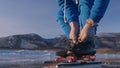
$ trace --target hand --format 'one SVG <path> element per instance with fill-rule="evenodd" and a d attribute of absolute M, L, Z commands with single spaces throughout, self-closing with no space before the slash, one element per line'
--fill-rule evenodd
<path fill-rule="evenodd" d="M 93 37 L 95 34 L 95 27 L 97 26 L 97 22 L 96 24 L 92 19 L 88 19 L 86 22 L 85 26 L 84 26 L 79 35 L 78 41 L 81 42 L 83 42 L 87 40 L 89 36 L 90 38 Z"/>
<path fill-rule="evenodd" d="M 70 34 L 69 36 L 72 41 L 72 42 L 76 44 L 78 39 L 77 40 L 79 32 L 80 28 L 79 29 L 79 24 L 75 22 L 71 22 L 70 25 L 71 29 Z"/>

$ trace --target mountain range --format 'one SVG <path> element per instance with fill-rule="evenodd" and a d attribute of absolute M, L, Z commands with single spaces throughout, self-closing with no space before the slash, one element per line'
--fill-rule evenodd
<path fill-rule="evenodd" d="M 62 35 L 58 37 L 47 39 L 42 37 L 37 34 L 33 33 L 29 33 L 31 34 L 25 34 L 13 35 L 5 37 L 1 37 L 0 40 L 0 48 L 15 49 L 41 49 L 39 50 L 48 49 L 53 49 L 66 48 L 66 44 L 67 45 L 70 43 L 66 41 L 68 39 L 63 35 Z M 120 49 L 120 33 L 100 33 L 95 36 L 95 40 L 96 48 L 109 48 L 113 49 L 118 50 Z"/>

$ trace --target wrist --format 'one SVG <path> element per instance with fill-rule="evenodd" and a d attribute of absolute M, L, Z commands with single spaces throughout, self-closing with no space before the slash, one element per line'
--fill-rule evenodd
<path fill-rule="evenodd" d="M 86 24 L 87 24 L 92 27 L 95 27 L 99 25 L 95 22 L 95 21 L 91 19 L 87 19 Z"/>
<path fill-rule="evenodd" d="M 72 28 L 79 27 L 79 24 L 75 22 L 70 22 L 70 27 Z"/>

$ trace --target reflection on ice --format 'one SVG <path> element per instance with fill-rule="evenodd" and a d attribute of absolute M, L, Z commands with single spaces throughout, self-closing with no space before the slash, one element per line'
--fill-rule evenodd
<path fill-rule="evenodd" d="M 55 53 L 52 51 L 47 52 L 47 51 L 32 50 L 0 50 L 0 60 L 3 60 L 1 61 L 0 62 L 1 63 L 6 63 L 4 62 L 9 63 L 9 62 L 14 63 L 20 63 L 18 62 L 22 63 L 20 62 L 24 63 L 22 62 L 29 63 L 34 63 L 32 62 L 36 63 L 35 62 L 39 63 L 37 62 L 42 63 L 45 61 L 49 60 L 53 60 L 55 56 Z"/>
<path fill-rule="evenodd" d="M 8 64 L 6 63 L 11 64 L 13 63 L 14 65 L 15 63 L 18 64 L 25 63 L 23 64 L 27 63 L 25 64 L 34 63 L 43 63 L 44 61 L 51 60 L 55 60 L 53 59 L 57 56 L 55 56 L 55 52 L 51 51 L 47 51 L 33 50 L 0 50 L 0 64 Z M 116 58 L 116 57 L 120 58 L 120 54 L 96 54 L 97 56 L 97 58 L 106 58 L 104 59 L 111 58 Z"/>

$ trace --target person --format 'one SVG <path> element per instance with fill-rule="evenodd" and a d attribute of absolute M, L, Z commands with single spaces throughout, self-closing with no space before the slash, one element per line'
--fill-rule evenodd
<path fill-rule="evenodd" d="M 71 39 L 74 44 L 83 43 L 87 43 L 89 40 L 93 40 L 89 42 L 93 42 L 94 38 L 95 33 L 96 34 L 98 23 L 99 23 L 101 19 L 104 15 L 108 6 L 110 0 L 56 0 L 58 4 L 59 8 L 59 10 L 57 16 L 57 21 L 63 30 L 68 39 Z M 89 48 L 83 48 L 86 49 L 86 53 L 87 51 L 88 50 L 93 50 L 94 48 L 93 49 L 94 45 L 93 47 L 91 46 L 95 44 L 90 44 L 91 45 L 87 47 Z M 88 45 L 90 43 L 86 44 L 84 45 Z M 85 44 L 81 44 L 83 45 Z M 83 29 L 80 29 L 81 28 Z"/>

